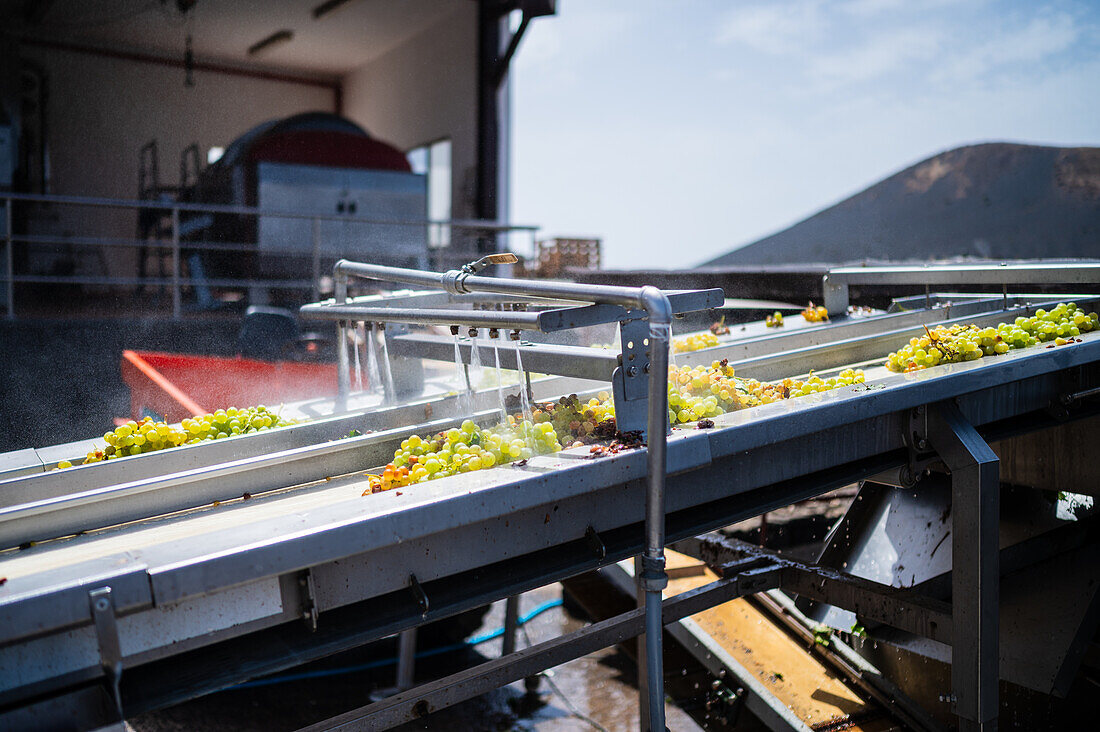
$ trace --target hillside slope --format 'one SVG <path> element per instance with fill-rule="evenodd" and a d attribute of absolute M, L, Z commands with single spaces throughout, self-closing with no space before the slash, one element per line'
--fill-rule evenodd
<path fill-rule="evenodd" d="M 903 261 L 966 257 L 1002 259 L 1100 257 L 1100 148 L 1062 148 L 1003 143 L 989 143 L 962 147 L 941 153 L 902 171 L 782 231 L 707 262 L 703 266 L 812 262 L 829 264 L 867 260 Z"/>

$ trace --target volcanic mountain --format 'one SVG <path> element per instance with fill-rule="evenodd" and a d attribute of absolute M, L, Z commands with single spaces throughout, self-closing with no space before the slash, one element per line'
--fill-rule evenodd
<path fill-rule="evenodd" d="M 987 143 L 957 148 L 937 155 L 904 170 L 780 232 L 720 256 L 702 266 L 798 263 L 847 263 L 863 261 L 920 261 L 963 258 L 1003 259 L 1100 257 L 1100 147 L 1063 148 L 1004 143 Z"/>

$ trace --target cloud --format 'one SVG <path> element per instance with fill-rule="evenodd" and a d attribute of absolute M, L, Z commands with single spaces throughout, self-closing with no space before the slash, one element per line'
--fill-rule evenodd
<path fill-rule="evenodd" d="M 869 17 L 879 15 L 883 13 L 901 11 L 922 13 L 943 8 L 949 6 L 967 4 L 972 7 L 983 0 L 847 0 L 836 5 L 836 9 L 843 14 L 855 17 Z"/>
<path fill-rule="evenodd" d="M 1081 37 L 1083 23 L 1067 13 L 1045 14 L 1031 19 L 1021 27 L 998 29 L 984 41 L 968 48 L 959 48 L 930 76 L 934 81 L 952 83 L 972 82 L 1002 71 L 1010 67 L 1032 66 L 1043 63 L 1071 49 Z"/>
<path fill-rule="evenodd" d="M 719 23 L 716 40 L 721 45 L 743 45 L 759 51 L 774 54 L 796 52 L 808 42 L 817 42 L 824 24 L 822 16 L 822 2 L 818 0 L 794 0 L 790 2 L 773 2 L 764 4 L 741 6 L 725 14 Z"/>
<path fill-rule="evenodd" d="M 815 61 L 811 70 L 812 75 L 824 82 L 827 88 L 876 79 L 907 70 L 915 63 L 928 63 L 939 55 L 945 40 L 943 32 L 935 27 L 891 29 L 887 32 L 874 34 L 857 44 L 839 48 Z"/>

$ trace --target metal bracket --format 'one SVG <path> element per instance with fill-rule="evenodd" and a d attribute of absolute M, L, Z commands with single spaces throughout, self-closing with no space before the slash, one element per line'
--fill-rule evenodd
<path fill-rule="evenodd" d="M 905 441 L 909 452 L 907 467 L 909 471 L 909 476 L 915 484 L 922 475 L 926 466 L 938 458 L 929 440 L 928 406 L 920 405 L 910 411 L 908 422 L 908 428 Z"/>
<path fill-rule="evenodd" d="M 119 720 L 124 719 L 120 689 L 120 683 L 123 666 L 112 591 L 108 585 L 89 592 L 90 610 L 97 638 L 101 667 L 106 677 L 106 681 L 115 705 Z"/>
<path fill-rule="evenodd" d="M 645 318 L 620 322 L 620 333 L 622 362 L 621 366 L 624 373 L 624 391 L 627 399 L 646 399 L 650 366 L 649 345 L 649 322 Z"/>
<path fill-rule="evenodd" d="M 642 572 L 639 579 L 642 586 L 646 592 L 659 592 L 664 590 L 668 584 L 668 578 L 665 568 L 665 556 L 653 557 L 643 554 L 641 557 L 641 562 Z"/>
<path fill-rule="evenodd" d="M 621 431 L 626 432 L 637 430 L 646 430 L 648 419 L 648 403 L 646 398 L 632 399 L 627 396 L 626 389 L 626 382 L 631 381 L 625 375 L 623 365 L 614 369 L 612 377 L 612 390 L 614 399 L 617 428 Z"/>
<path fill-rule="evenodd" d="M 827 273 L 823 278 L 823 304 L 832 317 L 847 315 L 849 303 L 849 289 L 847 283 L 837 278 L 831 278 Z"/>
<path fill-rule="evenodd" d="M 301 604 L 302 619 L 305 621 L 311 632 L 316 632 L 318 625 L 318 619 L 319 611 L 316 602 L 316 590 L 312 570 L 307 568 L 299 574 L 298 581 Z"/>
<path fill-rule="evenodd" d="M 899 468 L 892 469 L 867 477 L 866 481 L 900 488 L 911 488 L 926 474 L 930 465 L 941 460 L 932 447 L 929 438 L 929 418 L 927 405 L 920 405 L 908 412 L 902 440 L 908 449 L 907 463 Z"/>
<path fill-rule="evenodd" d="M 908 457 L 906 465 L 899 470 L 897 484 L 901 487 L 912 487 L 921 479 L 931 463 L 936 462 L 938 458 L 929 441 L 928 410 L 927 405 L 920 405 L 909 411 L 906 432 L 904 436 L 904 441 L 908 449 Z"/>
<path fill-rule="evenodd" d="M 743 596 L 773 589 L 779 586 L 782 568 L 777 564 L 768 564 L 740 572 L 737 576 L 738 587 Z"/>
<path fill-rule="evenodd" d="M 606 547 L 595 529 L 590 525 L 586 527 L 585 538 L 588 544 L 592 549 L 597 558 L 603 560 L 607 554 Z"/>
<path fill-rule="evenodd" d="M 410 589 L 420 608 L 422 617 L 426 616 L 430 607 L 429 599 L 421 585 L 413 573 L 409 577 Z"/>
<path fill-rule="evenodd" d="M 621 362 L 612 374 L 612 387 L 618 429 L 624 432 L 637 430 L 646 431 L 648 424 L 648 393 L 650 362 L 649 322 L 645 319 L 632 319 L 620 322 Z"/>
<path fill-rule="evenodd" d="M 742 687 L 730 688 L 725 681 L 726 674 L 724 668 L 719 675 L 722 677 L 713 681 L 705 703 L 705 707 L 710 716 L 714 717 L 722 726 L 736 727 L 741 711 L 745 705 L 746 690 Z"/>
<path fill-rule="evenodd" d="M 1070 410 L 1077 402 L 1100 394 L 1100 387 L 1082 389 L 1083 374 L 1080 369 L 1070 369 L 1059 374 L 1059 384 L 1061 392 L 1061 396 L 1050 404 L 1045 411 L 1052 417 L 1060 422 L 1068 419 L 1070 415 Z"/>

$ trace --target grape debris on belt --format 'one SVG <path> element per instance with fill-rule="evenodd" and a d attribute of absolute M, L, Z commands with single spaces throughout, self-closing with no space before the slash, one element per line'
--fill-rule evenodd
<path fill-rule="evenodd" d="M 808 322 L 820 322 L 829 320 L 829 315 L 827 309 L 823 306 L 815 306 L 811 300 L 807 308 L 802 311 L 803 318 Z"/>
<path fill-rule="evenodd" d="M 705 332 L 687 336 L 683 338 L 674 339 L 673 344 L 673 351 L 677 353 L 701 350 L 719 345 L 718 336 L 710 332 Z"/>

